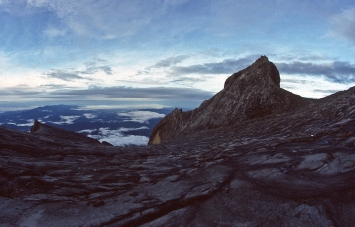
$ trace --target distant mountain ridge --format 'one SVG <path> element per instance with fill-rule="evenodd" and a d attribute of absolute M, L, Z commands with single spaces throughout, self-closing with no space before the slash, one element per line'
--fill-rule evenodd
<path fill-rule="evenodd" d="M 250 66 L 232 75 L 226 79 L 223 90 L 222 90 L 210 99 L 205 101 L 197 108 L 190 111 L 184 112 L 180 109 L 176 109 L 160 121 L 154 128 L 148 144 L 159 144 L 159 143 L 173 140 L 177 136 L 190 133 L 197 130 L 204 130 L 226 126 L 248 119 L 256 118 L 291 110 L 299 107 L 305 105 L 313 104 L 313 100 L 299 96 L 280 88 L 280 77 L 279 72 L 274 64 L 268 60 L 267 56 L 262 56 Z"/>

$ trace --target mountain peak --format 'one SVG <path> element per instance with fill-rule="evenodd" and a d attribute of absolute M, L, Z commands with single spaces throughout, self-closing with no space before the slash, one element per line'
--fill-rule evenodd
<path fill-rule="evenodd" d="M 266 56 L 261 56 L 260 58 L 256 60 L 253 64 L 245 69 L 233 74 L 233 75 L 226 79 L 224 86 L 224 88 L 228 87 L 230 85 L 238 79 L 239 80 L 243 80 L 247 79 L 247 86 L 251 86 L 255 83 L 256 86 L 261 85 L 266 85 L 264 84 L 271 85 L 267 82 L 273 82 L 279 89 L 280 87 L 280 77 L 279 72 L 276 66 L 271 62 L 269 60 Z M 256 83 L 263 79 L 267 80 L 262 83 Z"/>
<path fill-rule="evenodd" d="M 260 64 L 270 63 L 269 59 L 268 58 L 266 55 L 261 55 L 261 57 L 257 59 L 254 63 L 255 64 L 262 65 Z"/>
<path fill-rule="evenodd" d="M 228 126 L 248 119 L 260 117 L 274 113 L 289 111 L 312 101 L 293 94 L 280 88 L 280 76 L 277 68 L 266 56 L 262 56 L 250 66 L 240 71 L 233 74 L 226 79 L 223 90 L 222 90 L 210 99 L 205 101 L 197 108 L 191 111 L 183 112 L 180 110 L 175 110 L 160 121 L 154 128 L 150 139 L 149 144 L 154 144 L 172 140 L 175 137 L 195 131 Z"/>

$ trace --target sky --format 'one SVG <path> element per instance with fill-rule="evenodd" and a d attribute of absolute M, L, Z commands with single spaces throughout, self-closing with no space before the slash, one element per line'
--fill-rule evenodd
<path fill-rule="evenodd" d="M 355 85 L 355 1 L 315 0 L 267 0 L 263 1 L 249 0 L 105 0 L 0 0 L 0 111 L 55 104 L 71 104 L 102 108 L 108 108 L 113 106 L 138 108 L 171 106 L 176 107 L 195 108 L 204 100 L 208 99 L 221 90 L 227 77 L 251 64 L 262 55 L 266 55 L 279 68 L 282 88 L 305 97 L 320 98 Z"/>

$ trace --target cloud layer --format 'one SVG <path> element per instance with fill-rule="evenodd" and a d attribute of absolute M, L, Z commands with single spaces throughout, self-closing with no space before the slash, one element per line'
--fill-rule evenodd
<path fill-rule="evenodd" d="M 176 100 L 204 100 L 211 97 L 213 93 L 196 89 L 186 88 L 169 88 L 165 87 L 143 88 L 121 87 L 93 87 L 86 89 L 81 89 L 65 91 L 56 91 L 48 94 L 54 98 L 60 98 L 69 97 L 78 98 L 83 97 L 90 98 L 96 98 L 100 97 L 104 98 L 129 99 L 146 99 L 169 100 L 169 99 Z"/>
<path fill-rule="evenodd" d="M 147 111 L 130 111 L 132 112 L 122 113 L 118 113 L 118 116 L 124 117 L 128 117 L 129 119 L 123 121 L 129 121 L 143 123 L 150 123 L 148 122 L 150 119 L 161 118 L 165 117 L 165 114 L 160 114 L 155 112 Z"/>
<path fill-rule="evenodd" d="M 81 132 L 98 133 L 95 135 L 89 134 L 89 137 L 94 138 L 100 141 L 100 142 L 105 141 L 109 142 L 110 143 L 115 146 L 119 146 L 134 145 L 143 146 L 148 144 L 149 138 L 145 136 L 133 135 L 124 135 L 123 132 L 128 131 L 139 130 L 148 129 L 145 127 L 142 127 L 138 128 L 121 128 L 117 130 L 111 130 L 108 128 L 100 128 L 97 130 L 89 130 L 79 131 Z"/>
<path fill-rule="evenodd" d="M 97 62 L 89 62 L 91 63 L 86 63 L 86 65 L 85 69 L 81 70 L 69 69 L 53 69 L 49 72 L 44 74 L 49 78 L 53 78 L 58 79 L 65 81 L 72 81 L 85 79 L 88 80 L 94 80 L 91 78 L 86 77 L 86 75 L 91 75 L 96 74 L 96 73 L 101 71 L 105 73 L 107 75 L 111 75 L 113 74 L 112 69 L 111 67 L 107 65 L 103 65 L 97 66 Z"/>
<path fill-rule="evenodd" d="M 171 67 L 171 74 L 176 75 L 198 74 L 203 74 L 201 75 L 210 74 L 231 74 L 235 72 L 248 66 L 256 60 L 256 56 L 248 56 L 248 57 L 237 59 L 226 59 L 220 62 L 212 63 L 207 63 L 195 65 L 185 66 L 177 66 Z"/>
<path fill-rule="evenodd" d="M 323 76 L 328 80 L 333 82 L 342 83 L 351 83 L 355 82 L 355 65 L 348 62 L 339 62 L 335 61 L 330 63 L 317 64 L 313 63 L 295 61 L 297 62 L 285 63 L 276 63 L 277 66 L 280 72 L 290 74 L 299 74 L 318 77 Z"/>

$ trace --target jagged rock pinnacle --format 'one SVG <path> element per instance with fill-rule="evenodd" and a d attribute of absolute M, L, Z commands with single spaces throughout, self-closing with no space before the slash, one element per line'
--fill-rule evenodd
<path fill-rule="evenodd" d="M 36 119 L 34 122 L 34 123 L 30 130 L 30 133 L 34 133 L 39 130 L 39 129 L 41 125 L 41 123 Z"/>
<path fill-rule="evenodd" d="M 265 116 L 270 114 L 284 111 L 288 111 L 305 103 L 309 103 L 309 100 L 293 94 L 280 88 L 280 76 L 276 66 L 265 56 L 262 56 L 250 66 L 232 75 L 226 79 L 223 90 L 222 90 L 210 99 L 205 101 L 197 108 L 191 111 L 183 112 L 179 109 L 176 109 L 160 121 L 155 127 L 150 138 L 149 144 L 156 144 L 169 141 L 180 135 L 189 133 L 198 130 L 207 130 L 212 128 L 223 127 L 248 119 Z"/>

